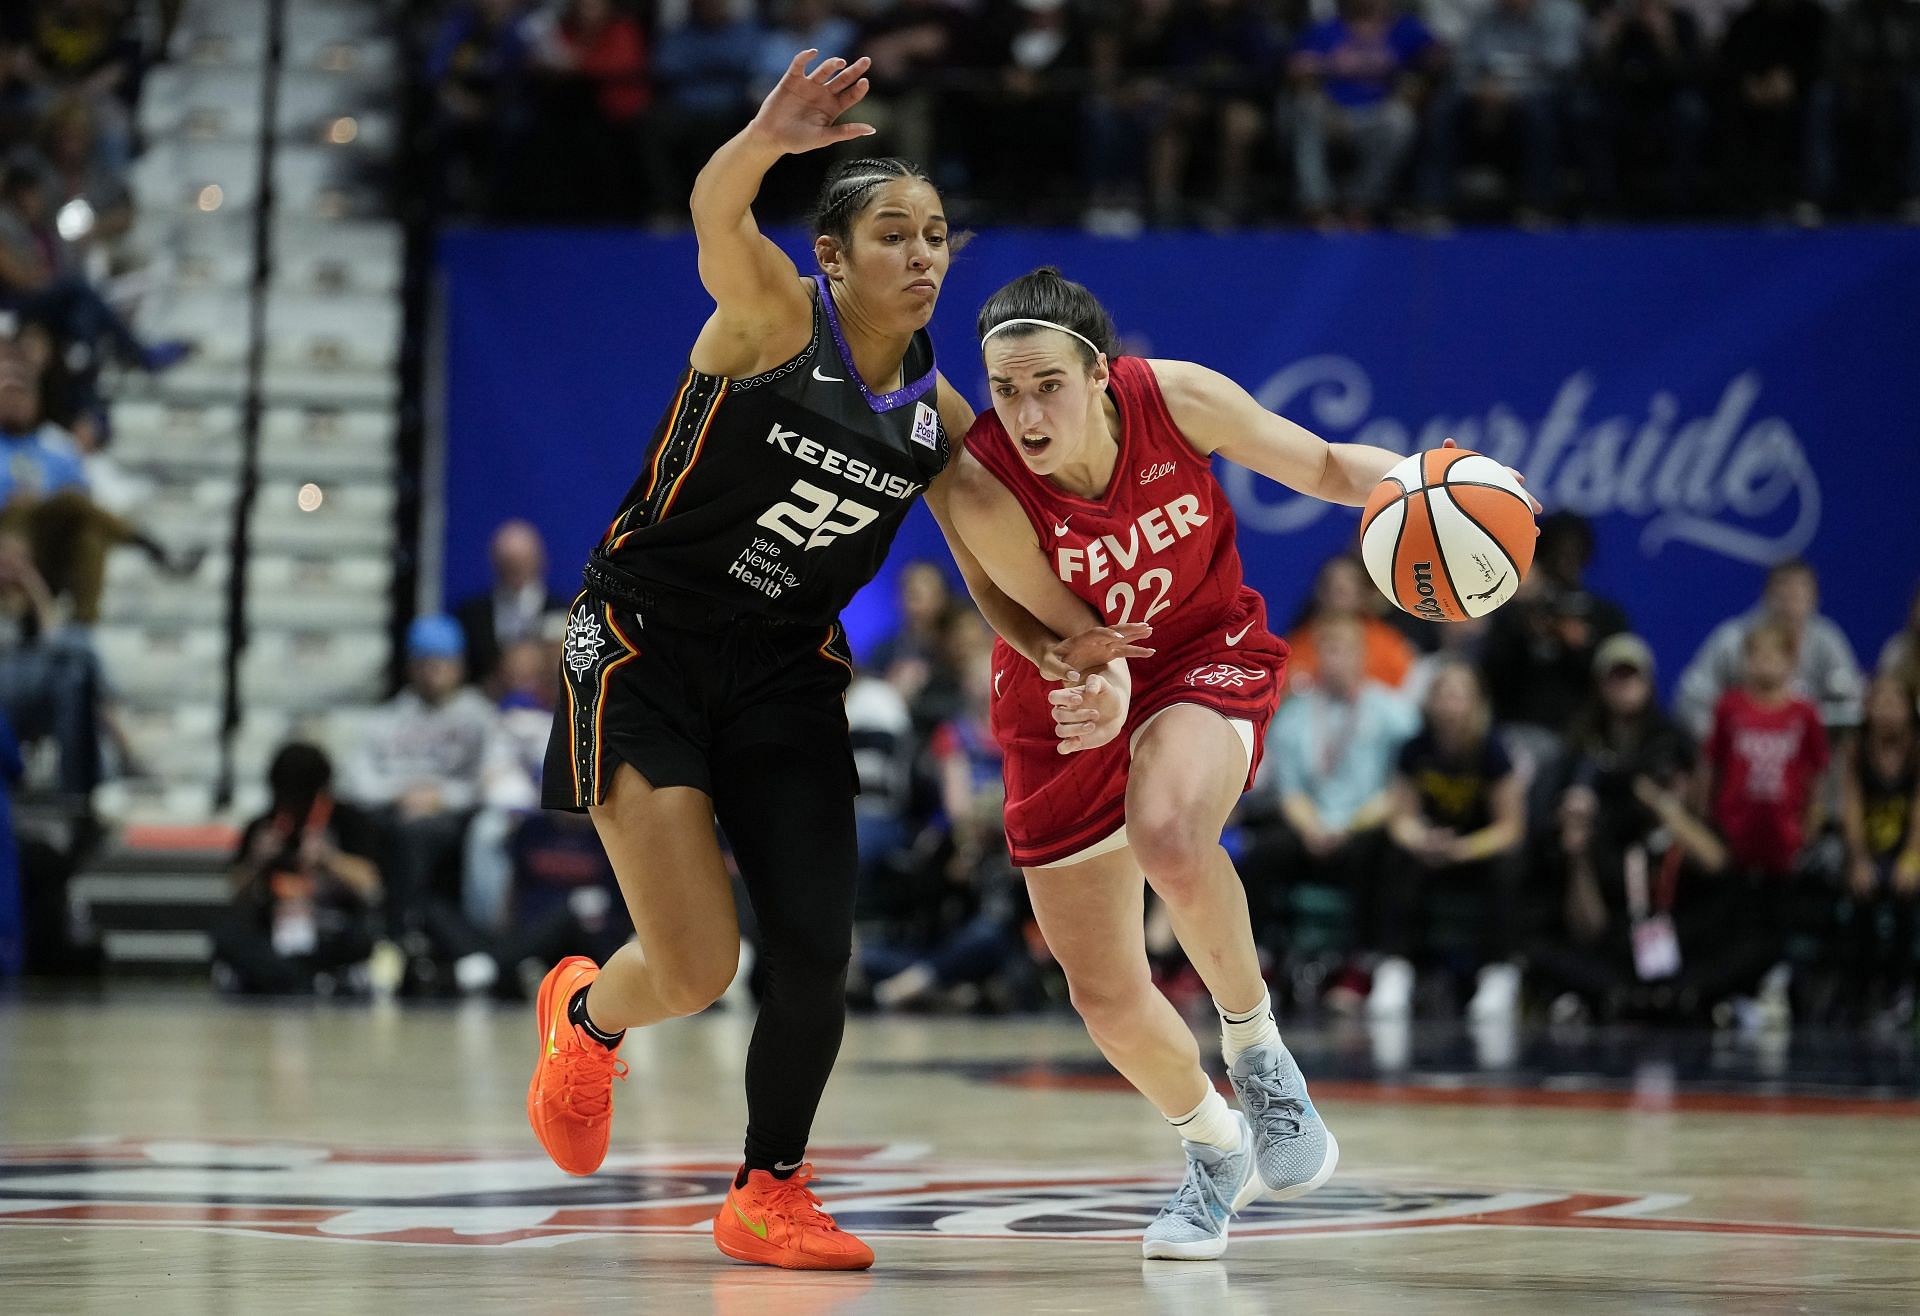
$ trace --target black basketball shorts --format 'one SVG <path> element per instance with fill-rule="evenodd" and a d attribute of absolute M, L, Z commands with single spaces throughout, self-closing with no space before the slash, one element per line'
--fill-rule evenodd
<path fill-rule="evenodd" d="M 561 668 L 562 690 L 544 767 L 543 806 L 577 813 L 605 800 L 619 762 L 630 764 L 654 787 L 688 786 L 713 794 L 715 777 L 744 756 L 783 757 L 796 772 L 844 774 L 849 800 L 857 790 L 843 699 L 853 668 L 843 627 L 774 622 L 749 616 L 718 620 L 633 610 L 584 591 L 572 602 Z"/>

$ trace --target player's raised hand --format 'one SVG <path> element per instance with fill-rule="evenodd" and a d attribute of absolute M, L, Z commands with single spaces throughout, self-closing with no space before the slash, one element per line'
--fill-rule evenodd
<path fill-rule="evenodd" d="M 860 123 L 838 124 L 836 120 L 865 97 L 870 86 L 864 75 L 872 62 L 865 56 L 850 63 L 839 57 L 824 59 L 809 73 L 806 64 L 820 53 L 812 48 L 797 53 L 779 82 L 762 103 L 750 127 L 768 145 L 788 154 L 810 151 L 875 133 L 873 126 Z"/>
<path fill-rule="evenodd" d="M 1045 680 L 1078 685 L 1086 673 L 1093 672 L 1116 659 L 1152 657 L 1156 650 L 1141 647 L 1139 642 L 1151 636 L 1153 627 L 1144 623 L 1125 623 L 1117 626 L 1096 626 L 1053 645 L 1042 656 L 1040 671 Z"/>
<path fill-rule="evenodd" d="M 1130 702 L 1129 692 L 1124 686 L 1096 673 L 1082 684 L 1059 687 L 1048 694 L 1059 742 L 1058 750 L 1063 755 L 1100 747 L 1116 739 L 1124 729 Z"/>

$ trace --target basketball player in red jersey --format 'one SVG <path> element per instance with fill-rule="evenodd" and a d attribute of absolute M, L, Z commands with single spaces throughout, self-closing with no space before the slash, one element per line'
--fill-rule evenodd
<path fill-rule="evenodd" d="M 1378 447 L 1329 443 L 1261 406 L 1233 381 L 1193 363 L 1119 357 L 1111 318 L 1086 289 L 1048 267 L 1010 283 L 988 301 L 977 322 L 994 404 L 969 430 L 951 508 L 956 527 L 997 586 L 1045 622 L 1061 581 L 1112 625 L 1149 623 L 1156 653 L 1116 666 L 1115 678 L 1132 684 L 1123 735 L 1103 747 L 1062 757 L 1112 691 L 1099 675 L 1077 688 L 1053 688 L 1039 668 L 997 647 L 991 724 L 1005 754 L 1006 825 L 1012 857 L 1025 870 L 1034 911 L 1091 1035 L 1110 1061 L 1182 1134 L 1188 1158 L 1185 1180 L 1143 1240 L 1147 1258 L 1215 1258 L 1225 1249 L 1230 1214 L 1256 1197 L 1293 1198 L 1329 1178 L 1339 1154 L 1276 1027 L 1258 963 L 1243 887 L 1218 837 L 1237 798 L 1252 779 L 1281 686 L 1288 648 L 1268 630 L 1264 600 L 1244 584 L 1232 509 L 1209 464 L 1216 453 L 1305 494 L 1358 507 L 1400 455 Z M 1225 1060 L 1243 1112 L 1233 1112 L 1203 1072 L 1193 1034 L 1150 980 L 1143 938 L 1143 874 L 1166 905 L 1183 948 L 1210 990 L 1223 1022 Z"/>

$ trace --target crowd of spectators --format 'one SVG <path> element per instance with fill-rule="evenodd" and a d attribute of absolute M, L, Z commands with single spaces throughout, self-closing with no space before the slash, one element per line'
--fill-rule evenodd
<path fill-rule="evenodd" d="M 26 750 L 24 779 L 84 811 L 110 750 L 125 750 L 90 635 L 99 617 L 107 554 L 123 545 L 145 553 L 168 573 L 191 573 L 200 555 L 163 546 L 136 520 L 127 486 L 106 451 L 111 429 L 99 388 L 105 367 L 164 370 L 189 354 L 185 342 L 147 342 L 137 333 L 116 279 L 129 258 L 122 241 L 134 221 L 127 171 L 139 147 L 133 117 L 144 72 L 164 45 L 171 6 L 140 13 L 130 0 L 23 0 L 0 9 L 0 710 Z"/>
<path fill-rule="evenodd" d="M 151 13 L 131 0 L 19 0 L 0 9 L 0 313 L 8 337 L 31 325 L 49 336 L 59 369 L 55 420 L 97 442 L 106 428 L 97 383 L 108 363 L 150 370 L 164 369 L 188 355 L 185 342 L 147 342 L 136 331 L 114 281 L 131 260 L 124 241 L 136 218 L 128 172 L 140 146 L 134 116 L 146 70 L 164 54 L 174 6 L 158 4 Z"/>
<path fill-rule="evenodd" d="M 1840 631 L 1818 612 L 1817 578 L 1802 561 L 1776 566 L 1756 607 L 1718 627 L 1678 676 L 1675 711 L 1660 706 L 1654 654 L 1619 604 L 1591 592 L 1585 579 L 1594 537 L 1577 516 L 1545 517 L 1536 568 L 1513 603 L 1483 622 L 1438 627 L 1390 612 L 1351 555 L 1328 560 L 1293 626 L 1289 692 L 1270 730 L 1263 770 L 1228 833 L 1276 995 L 1297 1009 L 1363 1013 L 1378 1021 L 1457 1012 L 1474 1022 L 1501 1022 L 1530 1007 L 1556 1019 L 1758 1023 L 1792 1016 L 1839 1024 L 1913 1018 L 1920 882 L 1920 603 L 1868 682 Z M 870 652 L 848 701 L 862 771 L 862 902 L 857 970 L 873 1003 L 884 1008 L 1016 1007 L 1053 1000 L 1059 989 L 997 832 L 997 755 L 985 728 L 986 628 L 931 562 L 900 574 L 900 628 Z M 1205 994 L 1155 911 L 1147 928 L 1160 982 L 1178 1000 Z"/>
<path fill-rule="evenodd" d="M 500 526 L 491 544 L 492 587 L 445 614 L 418 616 L 406 632 L 406 685 L 358 724 L 336 763 L 323 748 L 299 741 L 282 747 L 268 770 L 270 808 L 247 827 L 234 859 L 235 902 L 215 939 L 218 975 L 229 988 L 246 992 L 367 991 L 517 993 L 565 953 L 609 955 L 631 932 L 612 872 L 587 819 L 538 809 L 538 788 L 556 701 L 566 616 L 545 592 L 545 548 L 533 527 L 517 521 Z"/>
<path fill-rule="evenodd" d="M 1654 654 L 1618 604 L 1591 593 L 1584 580 L 1594 541 L 1580 519 L 1561 513 L 1544 518 L 1535 568 L 1515 600 L 1481 624 L 1405 627 L 1419 660 L 1385 663 L 1364 617 L 1342 616 L 1326 569 L 1305 623 L 1318 671 L 1294 670 L 1293 688 L 1271 731 L 1267 767 L 1243 809 L 1242 865 L 1263 946 L 1297 1002 L 1391 1018 L 1461 1008 L 1470 1020 L 1510 1018 L 1526 994 L 1559 1018 L 1760 1021 L 1793 1013 L 1831 1022 L 1912 1017 L 1916 967 L 1913 913 L 1920 890 L 1914 728 L 1920 697 L 1897 636 L 1863 706 L 1864 679 L 1845 636 L 1818 612 L 1817 578 L 1803 561 L 1774 567 L 1757 607 L 1718 626 L 1678 676 L 1675 711 L 1660 707 Z M 1374 594 L 1360 592 L 1361 611 L 1378 610 Z"/>
<path fill-rule="evenodd" d="M 1328 559 L 1292 625 L 1288 693 L 1269 731 L 1264 766 L 1228 831 L 1275 996 L 1296 1010 L 1362 1013 L 1383 1021 L 1437 1014 L 1497 1023 L 1532 1008 L 1555 1019 L 1759 1023 L 1786 1017 L 1849 1023 L 1911 1019 L 1920 963 L 1920 594 L 1870 680 L 1819 605 L 1816 574 L 1800 560 L 1774 567 L 1756 606 L 1718 626 L 1677 676 L 1674 710 L 1661 707 L 1655 655 L 1620 605 L 1589 590 L 1593 534 L 1577 516 L 1544 517 L 1536 567 L 1513 602 L 1482 622 L 1439 626 L 1391 612 L 1350 554 Z M 516 520 L 495 532 L 491 589 L 409 631 L 409 684 L 367 722 L 337 773 L 312 746 L 288 746 L 272 769 L 273 808 L 250 828 L 235 862 L 241 894 L 220 951 L 234 985 L 266 990 L 333 980 L 349 954 L 367 983 L 414 990 L 517 992 L 560 953 L 605 953 L 629 932 L 617 885 L 587 821 L 535 807 L 566 621 L 544 589 L 545 553 L 536 530 Z M 845 701 L 861 783 L 854 1000 L 884 1010 L 1021 1010 L 1064 1000 L 1002 836 L 1000 756 L 988 726 L 993 634 L 940 564 L 919 560 L 897 574 L 897 626 L 865 651 Z M 1160 911 L 1149 909 L 1148 939 L 1160 983 L 1177 999 L 1205 1003 Z"/>
<path fill-rule="evenodd" d="M 682 221 L 693 172 L 740 125 L 798 49 L 871 57 L 871 93 L 854 115 L 875 123 L 885 150 L 926 163 L 960 214 L 972 220 L 1082 223 L 1116 233 L 1151 224 L 1444 225 L 1456 219 L 1678 218 L 1713 215 L 1818 222 L 1827 214 L 1899 216 L 1920 223 L 1920 10 L 1908 0 L 906 0 L 447 0 L 422 31 L 443 203 L 455 212 L 504 218 Z M 759 208 L 778 217 L 799 214 L 823 160 L 776 170 Z"/>

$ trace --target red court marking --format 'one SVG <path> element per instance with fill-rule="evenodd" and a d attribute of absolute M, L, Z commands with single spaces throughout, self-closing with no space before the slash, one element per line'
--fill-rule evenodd
<path fill-rule="evenodd" d="M 1497 1213 L 1501 1224 L 1541 1227 L 1642 1230 L 1805 1238 L 1882 1239 L 1893 1241 L 1920 1241 L 1920 1232 L 1873 1228 L 1716 1220 L 1688 1217 L 1639 1216 L 1619 1214 L 1591 1214 L 1599 1209 L 1615 1207 L 1621 1199 L 1611 1196 L 1574 1193 L 1563 1201 Z M 1468 1223 L 1473 1217 L 1462 1217 Z"/>

